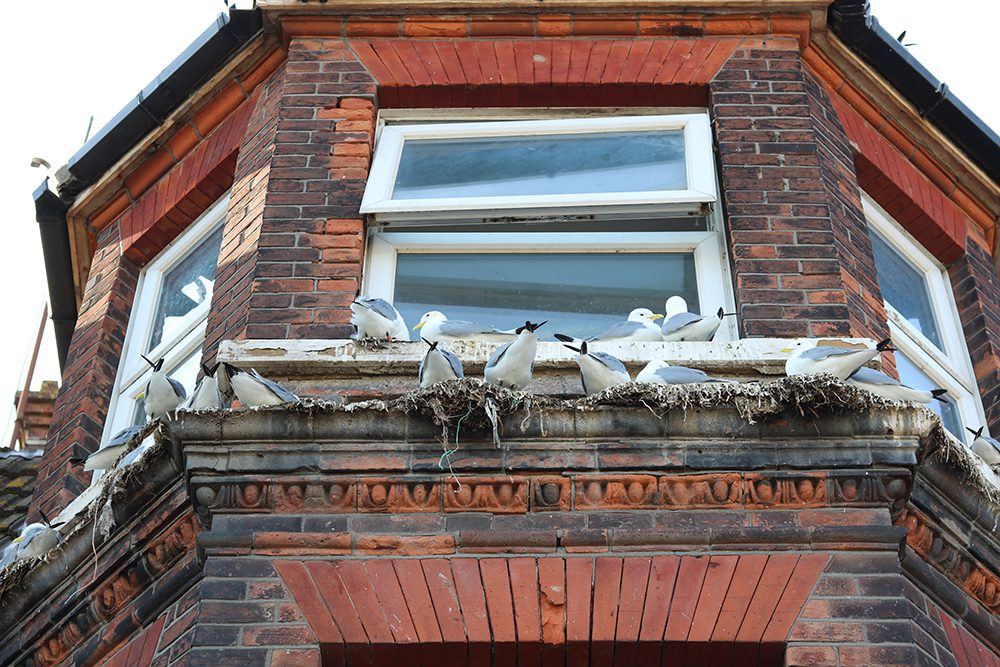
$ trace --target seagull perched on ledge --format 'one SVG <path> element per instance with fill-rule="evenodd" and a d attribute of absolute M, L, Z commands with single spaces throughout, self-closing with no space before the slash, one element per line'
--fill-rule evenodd
<path fill-rule="evenodd" d="M 109 469 L 123 454 L 134 437 L 146 427 L 142 424 L 127 427 L 116 434 L 109 440 L 105 446 L 92 453 L 85 458 L 74 457 L 68 460 L 74 465 L 83 464 L 85 471 Z M 142 452 L 134 456 L 130 455 L 126 457 L 129 461 L 122 460 L 117 467 L 122 468 L 137 459 Z M 141 447 L 133 450 L 132 454 L 139 450 Z"/>
<path fill-rule="evenodd" d="M 656 320 L 661 319 L 664 315 L 655 313 L 646 308 L 636 308 L 629 313 L 627 320 L 615 323 L 598 335 L 585 339 L 589 343 L 601 342 L 650 341 L 660 341 L 662 337 L 660 327 L 656 324 Z M 559 333 L 553 334 L 557 340 L 578 346 L 584 341 Z"/>
<path fill-rule="evenodd" d="M 439 341 L 431 342 L 423 338 L 429 347 L 419 366 L 418 378 L 420 387 L 425 388 L 437 383 L 453 379 L 460 379 L 464 377 L 464 373 L 461 361 L 455 354 L 439 346 Z"/>
<path fill-rule="evenodd" d="M 946 403 L 948 401 L 942 397 L 947 391 L 943 389 L 923 390 L 917 389 L 904 385 L 899 381 L 886 374 L 876 370 L 865 367 L 861 367 L 846 379 L 846 383 L 863 388 L 877 395 L 891 400 L 906 401 L 923 404 L 929 404 L 933 399 Z"/>
<path fill-rule="evenodd" d="M 535 324 L 526 321 L 524 326 L 516 330 L 517 338 L 494 351 L 488 359 L 484 372 L 484 378 L 487 383 L 499 385 L 517 391 L 521 390 L 529 384 L 531 380 L 538 339 L 535 331 L 546 323 L 545 321 Z"/>
<path fill-rule="evenodd" d="M 350 306 L 351 312 L 351 324 L 355 326 L 355 339 L 372 338 L 383 340 L 410 341 L 409 331 L 401 315 L 392 304 L 383 299 L 362 297 L 359 292 Z"/>
<path fill-rule="evenodd" d="M 263 377 L 254 369 L 246 371 L 224 362 L 224 366 L 233 390 L 241 405 L 251 407 L 280 405 L 300 400 L 296 395 L 277 383 Z"/>
<path fill-rule="evenodd" d="M 422 316 L 420 321 L 413 330 L 422 330 L 421 334 L 424 339 L 431 342 L 437 342 L 443 340 L 470 340 L 494 342 L 511 340 L 518 334 L 514 332 L 501 330 L 461 320 L 449 320 L 441 311 L 429 311 Z"/>
<path fill-rule="evenodd" d="M 186 397 L 186 392 L 182 384 L 173 378 L 169 378 L 163 370 L 164 359 L 161 358 L 154 363 L 143 355 L 139 355 L 149 364 L 153 371 L 141 397 L 144 398 L 145 411 L 148 419 L 165 418 L 170 412 L 175 411 Z"/>
<path fill-rule="evenodd" d="M 875 348 L 850 348 L 831 346 L 821 346 L 812 341 L 799 340 L 791 347 L 780 350 L 792 353 L 786 362 L 786 375 L 791 376 L 828 373 L 844 381 L 853 373 L 884 351 L 892 351 L 891 342 L 888 338 L 879 342 Z"/>
<path fill-rule="evenodd" d="M 179 410 L 221 409 L 225 407 L 224 397 L 220 389 L 217 372 L 221 364 L 216 363 L 214 367 L 210 367 L 203 363 L 202 368 L 204 375 L 195 388 L 191 395 L 180 405 Z"/>
<path fill-rule="evenodd" d="M 587 341 L 582 341 L 579 348 L 567 344 L 563 346 L 578 353 L 576 360 L 580 368 L 581 380 L 585 394 L 589 395 L 600 392 L 609 387 L 630 382 L 631 378 L 624 364 L 614 356 L 601 352 L 592 352 L 588 350 Z"/>
<path fill-rule="evenodd" d="M 651 360 L 636 377 L 636 382 L 643 383 L 666 384 L 672 385 L 679 384 L 704 383 L 729 383 L 733 380 L 715 378 L 700 370 L 682 366 L 671 366 L 668 362 L 661 360 Z"/>
<path fill-rule="evenodd" d="M 668 299 L 665 305 L 666 315 L 662 324 L 662 340 L 670 342 L 677 341 L 711 341 L 722 323 L 723 317 L 736 315 L 733 313 L 725 313 L 721 306 L 714 315 L 705 316 L 687 311 L 687 305 L 684 299 L 678 296 L 673 296 Z"/>
<path fill-rule="evenodd" d="M 983 435 L 984 427 L 974 430 L 967 427 L 967 430 L 975 437 L 972 446 L 972 451 L 985 461 L 990 468 L 1000 465 L 1000 441 L 989 436 Z"/>

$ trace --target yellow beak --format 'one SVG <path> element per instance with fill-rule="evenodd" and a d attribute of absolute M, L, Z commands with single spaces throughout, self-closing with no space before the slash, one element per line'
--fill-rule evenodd
<path fill-rule="evenodd" d="M 136 396 L 136 400 L 141 400 L 145 398 L 145 392 L 143 391 Z"/>
<path fill-rule="evenodd" d="M 663 318 L 665 316 L 662 314 L 658 314 L 654 313 L 650 318 L 650 319 L 655 321 L 655 320 Z"/>
<path fill-rule="evenodd" d="M 779 351 L 779 352 L 784 353 L 790 353 L 794 350 L 791 348 L 781 348 Z"/>
<path fill-rule="evenodd" d="M 422 328 L 425 324 L 427 322 L 419 322 L 415 327 L 414 325 L 413 330 L 418 330 Z"/>
<path fill-rule="evenodd" d="M 23 541 L 25 539 L 24 538 L 20 536 L 15 538 L 11 541 L 14 543 L 19 543 Z"/>

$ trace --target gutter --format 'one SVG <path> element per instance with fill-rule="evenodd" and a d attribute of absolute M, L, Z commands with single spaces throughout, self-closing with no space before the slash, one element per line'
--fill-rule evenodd
<path fill-rule="evenodd" d="M 977 116 L 950 91 L 947 86 L 936 78 L 870 15 L 867 0 L 834 0 L 829 10 L 828 21 L 832 31 L 911 103 L 915 106 L 920 116 L 931 122 L 970 157 L 994 182 L 1000 183 L 1000 136 Z"/>
<path fill-rule="evenodd" d="M 58 194 L 49 189 L 47 180 L 33 193 L 44 258 L 60 368 L 64 367 L 77 316 L 76 299 L 66 214 L 78 194 L 95 182 L 118 162 L 141 139 L 164 124 L 168 117 L 188 100 L 189 96 L 207 81 L 261 32 L 263 23 L 261 10 L 230 10 L 228 15 L 222 14 L 151 82 L 70 158 L 66 166 L 59 170 Z"/>

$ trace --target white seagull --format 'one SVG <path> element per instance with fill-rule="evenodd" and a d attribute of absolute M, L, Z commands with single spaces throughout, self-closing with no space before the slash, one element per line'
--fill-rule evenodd
<path fill-rule="evenodd" d="M 890 339 L 884 339 L 874 348 L 849 348 L 817 345 L 812 341 L 799 340 L 791 348 L 783 348 L 781 352 L 792 352 L 786 362 L 786 375 L 792 376 L 828 373 L 843 381 L 856 371 L 884 351 L 893 351 Z"/>
<path fill-rule="evenodd" d="M 646 308 L 636 308 L 629 313 L 627 320 L 618 322 L 612 325 L 604 331 L 596 336 L 586 339 L 587 343 L 602 342 L 629 341 L 660 341 L 662 337 L 660 327 L 656 324 L 656 320 L 661 319 L 664 315 L 655 313 Z M 563 342 L 578 345 L 583 341 L 564 334 L 556 333 L 553 337 Z"/>
<path fill-rule="evenodd" d="M 429 347 L 420 364 L 418 376 L 420 388 L 425 388 L 437 383 L 449 380 L 464 378 L 464 373 L 461 361 L 455 354 L 441 347 L 439 341 L 431 342 L 425 339 L 423 340 Z"/>
<path fill-rule="evenodd" d="M 111 468 L 127 449 L 134 437 L 145 428 L 144 423 L 127 427 L 113 436 L 105 446 L 92 453 L 85 458 L 74 457 L 68 460 L 75 465 L 83 464 L 85 471 Z M 115 467 L 122 468 L 138 458 L 142 452 L 133 456 L 131 455 L 143 447 L 141 445 L 125 459 L 130 459 L 127 464 L 124 459 Z"/>
<path fill-rule="evenodd" d="M 140 355 L 144 361 L 152 367 L 153 371 L 143 393 L 145 411 L 148 419 L 165 418 L 170 412 L 175 411 L 186 397 L 185 389 L 179 381 L 168 377 L 162 369 L 165 360 L 161 358 L 154 363 L 144 356 Z"/>
<path fill-rule="evenodd" d="M 224 397 L 219 385 L 218 370 L 221 365 L 217 363 L 214 368 L 201 364 L 204 375 L 197 384 L 191 395 L 180 405 L 179 410 L 221 409 L 225 407 Z"/>
<path fill-rule="evenodd" d="M 429 311 L 422 316 L 420 321 L 413 330 L 421 330 L 421 336 L 426 340 L 432 342 L 462 340 L 473 340 L 495 342 L 512 340 L 517 334 L 510 331 L 504 331 L 462 320 L 449 320 L 441 311 Z"/>
<path fill-rule="evenodd" d="M 848 377 L 846 382 L 864 389 L 884 398 L 897 401 L 906 401 L 923 404 L 929 404 L 932 400 L 936 400 L 947 403 L 947 400 L 941 396 L 947 392 L 943 389 L 923 390 L 917 389 L 904 385 L 899 381 L 886 374 L 876 370 L 865 367 L 861 367 Z"/>
<path fill-rule="evenodd" d="M 232 388 L 241 405 L 247 407 L 280 405 L 286 403 L 294 402 L 299 400 L 296 395 L 277 383 L 263 377 L 254 368 L 247 371 L 238 368 L 228 363 L 224 363 Z"/>
<path fill-rule="evenodd" d="M 725 313 L 721 306 L 715 314 L 705 316 L 689 312 L 685 300 L 679 296 L 672 296 L 665 302 L 665 309 L 666 315 L 663 321 L 661 331 L 663 341 L 711 341 L 722 323 L 723 317 L 735 315 L 735 313 Z"/>
<path fill-rule="evenodd" d="M 521 390 L 529 384 L 531 379 L 538 338 L 534 332 L 547 322 L 535 324 L 526 321 L 524 326 L 516 329 L 517 338 L 494 351 L 489 357 L 484 372 L 484 378 L 487 383 L 499 385 L 517 391 Z"/>
<path fill-rule="evenodd" d="M 19 535 L 6 549 L 2 560 L 4 565 L 17 559 L 24 558 L 31 558 L 43 555 L 59 544 L 62 538 L 56 527 L 52 525 L 43 512 L 42 515 L 43 522 L 29 524 L 23 527 Z"/>
<path fill-rule="evenodd" d="M 365 338 L 374 338 L 382 340 L 410 341 L 409 331 L 401 315 L 392 304 L 383 299 L 362 297 L 359 293 L 350 306 L 351 312 L 351 324 L 355 326 L 356 331 L 353 337 L 357 340 Z"/>
<path fill-rule="evenodd" d="M 715 378 L 698 369 L 681 366 L 671 366 L 668 362 L 661 360 L 651 360 L 636 377 L 636 382 L 674 385 L 679 384 L 702 383 L 730 383 L 732 380 Z"/>
<path fill-rule="evenodd" d="M 609 387 L 630 382 L 631 378 L 624 364 L 618 359 L 612 355 L 600 352 L 592 352 L 588 350 L 586 341 L 582 341 L 579 348 L 566 344 L 565 347 L 578 353 L 576 360 L 580 368 L 581 381 L 586 395 L 597 393 Z"/>
<path fill-rule="evenodd" d="M 1000 441 L 989 436 L 983 435 L 984 427 L 974 430 L 967 427 L 967 430 L 975 437 L 972 446 L 972 451 L 983 459 L 991 468 L 1000 465 Z"/>

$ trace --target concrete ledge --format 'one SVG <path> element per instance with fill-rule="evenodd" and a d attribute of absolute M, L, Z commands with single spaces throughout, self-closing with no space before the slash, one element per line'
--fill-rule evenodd
<path fill-rule="evenodd" d="M 382 376 L 398 374 L 415 375 L 427 348 L 423 342 L 391 343 L 383 350 L 371 350 L 351 340 L 227 340 L 220 344 L 218 360 L 255 368 L 263 373 L 285 378 Z M 783 375 L 787 354 L 780 351 L 794 343 L 794 339 L 754 338 L 727 342 L 639 342 L 594 344 L 593 349 L 614 355 L 627 365 L 633 375 L 652 359 L 662 359 L 677 365 L 687 365 L 723 375 L 741 376 L 754 375 Z M 554 370 L 578 372 L 574 354 L 560 343 L 544 341 L 539 344 L 535 364 L 536 374 Z M 488 356 L 500 345 L 475 342 L 446 344 L 462 361 L 468 374 L 481 373 Z M 834 339 L 840 343 L 874 346 L 874 341 L 860 338 Z"/>

